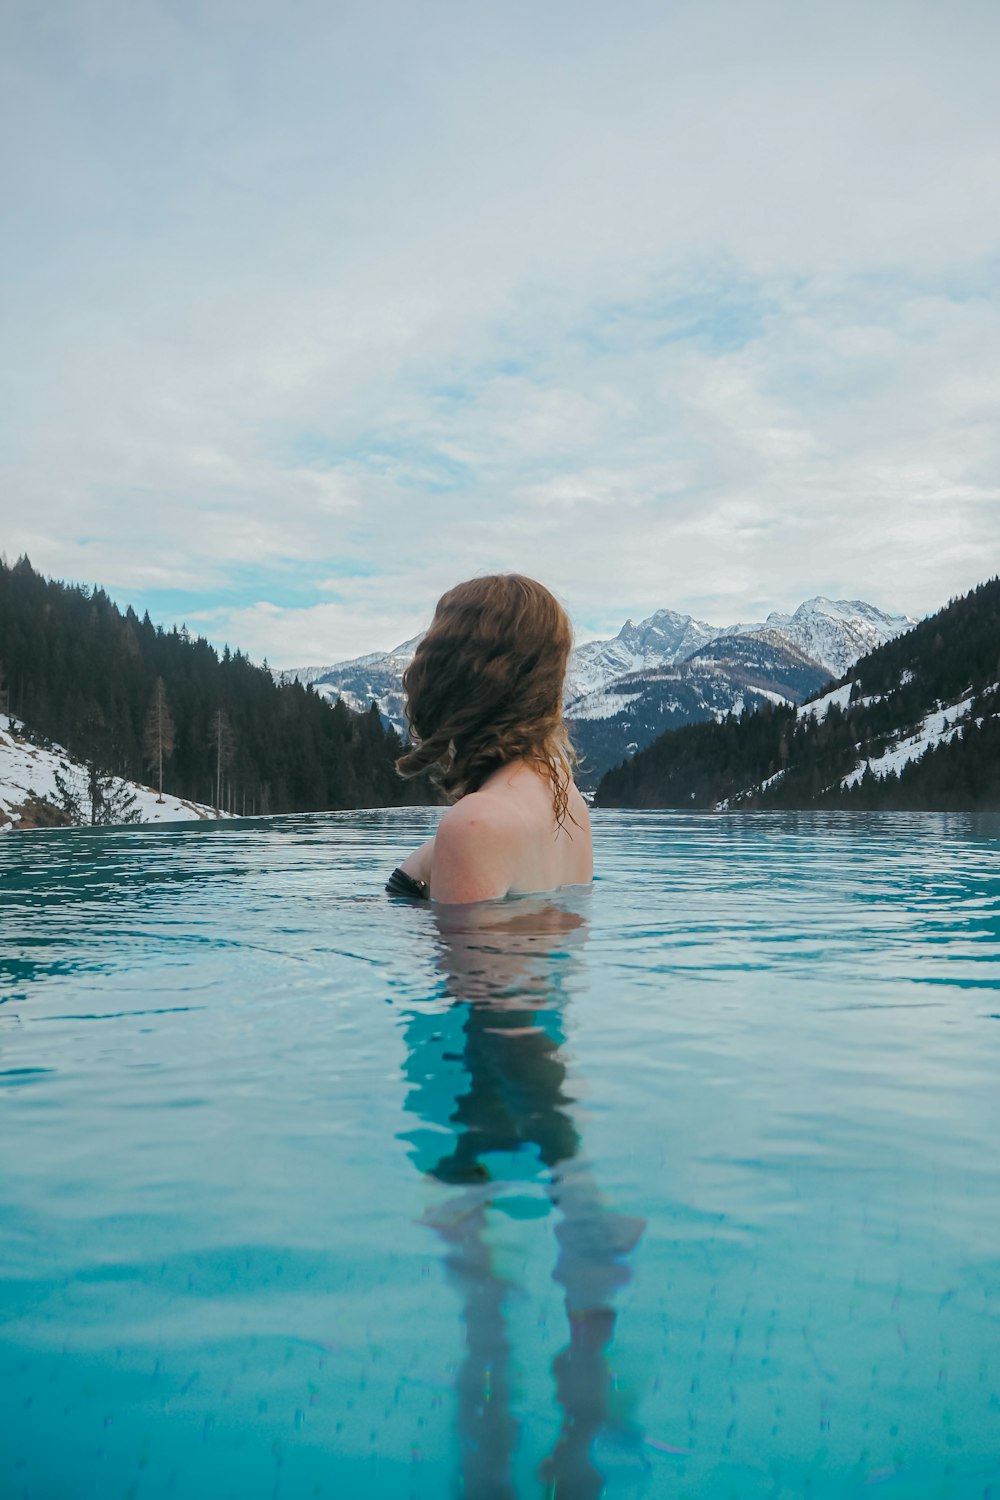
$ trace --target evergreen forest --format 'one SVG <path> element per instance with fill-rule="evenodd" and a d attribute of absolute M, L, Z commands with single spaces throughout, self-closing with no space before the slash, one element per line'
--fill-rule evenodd
<path fill-rule="evenodd" d="M 165 629 L 128 607 L 123 611 L 101 590 L 45 579 L 22 557 L 14 566 L 0 560 L 0 710 L 16 717 L 40 744 L 57 743 L 96 773 L 125 777 L 175 795 L 245 815 L 392 805 L 435 800 L 432 790 L 421 781 L 402 781 L 393 766 L 402 748 L 397 732 L 384 726 L 376 707 L 361 715 L 299 684 L 277 684 L 267 666 L 255 665 L 240 651 L 218 653 L 205 639 L 192 637 L 185 628 Z"/>
<path fill-rule="evenodd" d="M 697 724 L 669 732 L 603 777 L 594 799 L 597 806 L 663 808 L 810 808 L 929 810 L 1000 809 L 1000 579 L 993 579 L 859 660 L 838 685 L 845 690 L 822 714 L 770 703 L 741 717 Z M 948 705 L 968 704 L 959 729 L 890 775 L 878 775 L 868 766 Z M 846 787 L 843 782 L 860 766 L 862 774 Z"/>

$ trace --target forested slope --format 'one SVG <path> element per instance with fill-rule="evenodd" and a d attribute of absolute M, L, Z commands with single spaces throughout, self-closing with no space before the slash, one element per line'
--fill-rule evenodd
<path fill-rule="evenodd" d="M 594 800 L 598 806 L 794 808 L 815 807 L 926 809 L 1000 808 L 1000 579 L 993 579 L 858 661 L 837 687 L 798 709 L 770 705 L 737 719 L 691 726 L 666 735 L 603 778 Z"/>
<path fill-rule="evenodd" d="M 227 649 L 220 656 L 208 642 L 176 628 L 167 631 L 129 609 L 121 611 L 104 592 L 45 579 L 24 558 L 12 567 L 0 562 L 0 711 L 6 709 L 40 739 L 58 742 L 77 758 L 134 781 L 155 782 L 162 749 L 164 791 L 248 814 L 393 804 L 427 798 L 425 787 L 399 779 L 392 766 L 401 746 L 395 731 L 384 729 L 377 709 L 363 716 L 327 702 L 300 684 L 276 684 L 270 671 Z"/>

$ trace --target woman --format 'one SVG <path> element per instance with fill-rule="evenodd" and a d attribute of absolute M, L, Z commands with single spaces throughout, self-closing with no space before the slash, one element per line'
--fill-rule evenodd
<path fill-rule="evenodd" d="M 562 714 L 563 685 L 573 635 L 568 617 L 554 596 L 538 582 L 516 573 L 475 578 L 450 590 L 440 599 L 432 622 L 404 676 L 411 747 L 396 763 L 404 777 L 432 771 L 452 805 L 442 818 L 437 833 L 394 871 L 387 888 L 394 894 L 427 896 L 442 903 L 467 903 L 591 882 L 594 869 L 588 811 L 572 777 L 572 752 Z"/>

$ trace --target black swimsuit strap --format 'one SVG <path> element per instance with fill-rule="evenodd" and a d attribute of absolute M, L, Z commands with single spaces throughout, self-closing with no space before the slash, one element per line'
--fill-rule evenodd
<path fill-rule="evenodd" d="M 416 880 L 397 867 L 390 876 L 385 888 L 390 895 L 425 899 L 429 898 L 429 888 L 427 882 Z"/>

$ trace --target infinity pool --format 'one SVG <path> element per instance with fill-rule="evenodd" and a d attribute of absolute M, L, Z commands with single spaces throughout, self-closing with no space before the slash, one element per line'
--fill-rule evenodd
<path fill-rule="evenodd" d="M 388 870 L 434 826 L 434 812 L 405 809 L 171 828 L 9 835 L 0 842 L 0 1495 L 22 1497 L 357 1497 L 690 1496 L 1000 1495 L 1000 817 L 949 816 L 595 814 L 598 879 L 591 889 L 497 903 L 457 918 L 382 895 Z"/>

